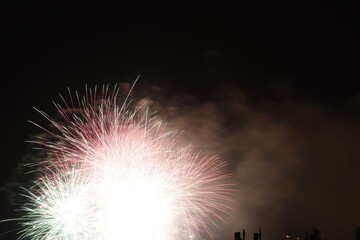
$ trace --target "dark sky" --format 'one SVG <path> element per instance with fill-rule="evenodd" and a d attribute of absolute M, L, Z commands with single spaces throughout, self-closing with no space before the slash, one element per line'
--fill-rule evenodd
<path fill-rule="evenodd" d="M 54 115 L 52 100 L 59 100 L 58 93 L 65 93 L 67 88 L 82 90 L 86 83 L 90 86 L 134 81 L 137 75 L 142 74 L 134 92 L 136 97 L 151 99 L 155 110 L 176 129 L 185 129 L 185 136 L 205 149 L 215 152 L 232 164 L 239 188 L 236 204 L 237 211 L 227 227 L 219 231 L 219 236 L 231 236 L 234 231 L 246 227 L 251 232 L 262 226 L 265 240 L 287 232 L 299 235 L 318 225 L 329 239 L 354 240 L 354 228 L 360 225 L 360 181 L 358 177 L 360 152 L 357 148 L 360 138 L 360 90 L 357 83 L 360 76 L 358 57 L 360 53 L 359 40 L 359 18 L 355 6 L 323 4 L 241 4 L 237 5 L 162 3 L 60 5 L 15 2 L 1 7 L 1 99 L 2 105 L 1 129 L 2 163 L 0 180 L 2 185 L 13 179 L 13 171 L 27 150 L 25 140 L 38 130 L 26 121 L 45 122 L 31 107 L 35 106 Z M 12 214 L 2 192 L 1 214 L 8 218 Z"/>

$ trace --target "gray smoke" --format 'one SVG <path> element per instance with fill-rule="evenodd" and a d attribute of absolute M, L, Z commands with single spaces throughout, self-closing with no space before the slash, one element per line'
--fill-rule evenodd
<path fill-rule="evenodd" d="M 165 98 L 161 96 L 161 89 L 156 88 L 160 93 L 149 101 L 152 108 L 158 111 L 160 118 L 165 121 L 170 129 L 184 130 L 182 137 L 185 141 L 190 142 L 197 148 L 207 152 L 214 153 L 230 163 L 229 171 L 234 173 L 238 191 L 235 197 L 234 214 L 226 218 L 228 223 L 217 230 L 215 239 L 233 239 L 233 233 L 246 228 L 249 237 L 262 226 L 264 239 L 277 239 L 286 234 L 302 237 L 315 226 L 320 228 L 328 240 L 354 240 L 354 228 L 360 224 L 360 181 L 358 173 L 360 168 L 360 152 L 357 147 L 360 140 L 360 131 L 359 118 L 352 115 L 352 110 L 360 106 L 353 100 L 339 108 L 293 96 L 290 87 L 273 85 L 275 95 L 272 99 L 261 97 L 249 100 L 249 96 L 231 84 L 226 84 L 216 92 L 214 100 L 202 101 L 194 96 L 182 95 Z"/>

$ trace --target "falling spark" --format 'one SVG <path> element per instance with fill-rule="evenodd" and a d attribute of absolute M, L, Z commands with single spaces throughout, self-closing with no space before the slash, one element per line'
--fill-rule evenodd
<path fill-rule="evenodd" d="M 132 111 L 127 98 L 119 105 L 118 88 L 103 87 L 99 95 L 96 90 L 87 89 L 85 97 L 74 96 L 69 92 L 69 102 L 62 97 L 64 103 L 55 105 L 62 120 L 55 120 L 42 111 L 38 110 L 50 123 L 50 127 L 46 128 L 34 123 L 48 133 L 49 138 L 40 138 L 34 142 L 47 154 L 47 158 L 40 162 L 33 163 L 41 172 L 41 176 L 27 192 L 28 203 L 22 206 L 24 215 L 18 219 L 22 227 L 19 238 L 42 240 L 52 239 L 69 240 L 105 239 L 110 240 L 121 239 L 134 240 L 146 238 L 151 240 L 192 239 L 197 235 L 213 236 L 211 229 L 217 226 L 219 221 L 224 221 L 223 215 L 232 213 L 229 205 L 234 187 L 228 183 L 231 176 L 223 173 L 226 163 L 213 156 L 205 156 L 193 152 L 190 145 L 181 145 L 177 131 L 169 132 L 144 106 L 134 107 Z"/>

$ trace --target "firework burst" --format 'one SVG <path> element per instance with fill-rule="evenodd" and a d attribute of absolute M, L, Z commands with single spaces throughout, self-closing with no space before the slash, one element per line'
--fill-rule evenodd
<path fill-rule="evenodd" d="M 127 99 L 120 105 L 118 101 L 118 87 L 110 91 L 108 87 L 103 87 L 99 95 L 96 89 L 87 91 L 85 97 L 74 96 L 69 92 L 69 101 L 63 100 L 63 105 L 55 104 L 62 119 L 56 121 L 42 111 L 37 110 L 52 123 L 50 128 L 41 127 L 52 137 L 39 139 L 35 142 L 48 156 L 44 161 L 35 163 L 42 173 L 42 177 L 37 180 L 32 188 L 28 189 L 26 196 L 30 202 L 23 206 L 24 216 L 19 219 L 22 226 L 20 238 L 43 240 L 48 239 L 70 240 L 103 239 L 110 240 L 121 239 L 130 240 L 143 239 L 143 234 L 148 239 L 157 240 L 186 239 L 196 235 L 206 234 L 212 236 L 211 227 L 221 220 L 224 213 L 228 214 L 232 210 L 228 206 L 233 190 L 232 185 L 226 183 L 231 176 L 222 172 L 226 164 L 215 157 L 204 156 L 194 153 L 190 146 L 181 146 L 177 132 L 166 131 L 164 126 L 152 117 L 144 107 L 135 107 L 132 111 Z"/>

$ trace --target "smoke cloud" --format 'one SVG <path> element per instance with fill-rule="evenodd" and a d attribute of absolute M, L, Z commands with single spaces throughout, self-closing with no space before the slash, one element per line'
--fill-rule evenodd
<path fill-rule="evenodd" d="M 139 100 L 138 104 L 149 107 L 171 129 L 184 130 L 180 138 L 186 143 L 191 143 L 196 150 L 211 154 L 215 154 L 229 163 L 228 171 L 234 174 L 233 182 L 237 184 L 237 191 L 234 197 L 233 214 L 225 217 L 227 223 L 214 230 L 215 234 L 214 240 L 233 239 L 233 233 L 246 228 L 248 240 L 261 226 L 264 240 L 279 239 L 284 233 L 302 237 L 315 226 L 319 228 L 328 240 L 354 240 L 354 228 L 360 225 L 360 182 L 359 178 L 360 160 L 360 152 L 357 147 L 360 140 L 359 110 L 360 106 L 359 95 L 353 96 L 347 101 L 334 105 L 297 96 L 292 91 L 291 85 L 277 84 L 271 86 L 272 96 L 254 96 L 232 83 L 224 83 L 214 92 L 212 97 L 203 98 L 187 94 L 171 94 L 160 87 L 153 86 L 146 89 L 146 94 L 150 97 Z M 121 87 L 126 95 L 131 85 L 124 83 Z"/>
<path fill-rule="evenodd" d="M 158 111 L 161 119 L 167 122 L 169 128 L 185 130 L 181 137 L 186 141 L 190 142 L 198 149 L 219 155 L 223 159 L 229 162 L 229 171 L 233 173 L 237 188 L 235 199 L 233 216 L 227 216 L 227 225 L 222 226 L 218 231 L 215 239 L 232 239 L 234 231 L 240 231 L 245 228 L 249 237 L 261 227 L 263 231 L 264 239 L 279 239 L 281 235 L 290 234 L 302 237 L 315 226 L 323 232 L 327 239 L 354 239 L 354 227 L 360 224 L 360 193 L 360 184 L 358 173 L 360 166 L 358 146 L 360 139 L 359 118 L 352 113 L 358 106 L 352 98 L 349 105 L 334 106 L 294 96 L 290 87 L 282 85 L 273 85 L 273 98 L 259 97 L 254 99 L 232 84 L 224 84 L 215 94 L 212 100 L 205 101 L 189 95 L 179 95 L 165 99 L 161 97 L 161 89 L 156 88 L 160 94 L 150 100 L 150 107 Z"/>

